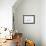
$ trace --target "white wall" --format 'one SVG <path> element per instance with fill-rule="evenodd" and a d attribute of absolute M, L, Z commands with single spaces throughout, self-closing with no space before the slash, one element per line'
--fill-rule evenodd
<path fill-rule="evenodd" d="M 41 3 L 41 34 L 42 46 L 46 46 L 46 0 L 42 0 Z"/>
<path fill-rule="evenodd" d="M 16 14 L 16 18 L 18 18 L 16 19 L 16 23 L 17 24 L 16 27 L 18 31 L 23 32 L 26 37 L 26 34 L 25 33 L 28 33 L 31 36 L 31 39 L 34 38 L 35 41 L 38 41 L 38 39 L 40 39 L 39 33 L 37 37 L 36 34 L 38 32 L 40 33 L 40 31 L 41 31 L 41 35 L 42 37 L 41 36 L 42 46 L 46 46 L 46 36 L 45 35 L 46 35 L 46 0 L 43 0 L 41 2 L 42 5 L 41 5 L 41 8 L 42 10 L 41 11 L 42 13 L 41 16 L 40 15 L 38 16 L 38 14 L 40 14 L 39 11 L 40 10 L 39 7 L 40 7 L 39 3 L 40 4 L 40 0 L 39 1 L 38 0 L 33 0 L 31 2 L 28 3 L 30 4 L 29 7 L 27 7 L 28 5 L 25 4 L 25 1 L 24 4 L 22 3 L 24 5 L 23 7 L 20 5 L 20 7 L 19 8 L 15 9 L 16 7 L 14 7 L 14 10 L 16 10 L 15 13 L 18 12 L 18 14 Z M 0 0 L 0 26 L 3 26 L 4 27 L 12 28 L 12 7 L 13 5 L 16 2 L 16 0 Z M 35 25 L 33 24 L 33 25 L 30 24 L 30 25 L 27 24 L 27 25 L 23 24 L 23 20 L 22 19 L 23 19 L 23 16 L 20 16 L 24 14 L 35 14 L 36 15 L 36 24 Z M 35 7 L 34 9 L 35 11 L 31 10 L 32 9 L 32 7 Z M 41 22 L 39 23 L 39 18 L 42 18 L 40 19 Z M 32 5 L 32 3 L 36 3 L 36 5 L 34 4 Z M 40 26 L 39 25 L 41 25 L 41 30 L 40 30 Z M 39 9 L 38 11 L 37 8 Z M 31 6 L 33 6 L 31 7 Z M 23 8 L 21 9 L 21 8 Z M 17 9 L 19 9 L 17 10 Z M 28 10 L 26 11 L 26 10 Z M 21 11 L 23 11 L 21 12 Z M 36 14 L 36 13 L 38 13 Z M 40 23 L 42 23 L 40 24 Z M 20 25 L 22 25 L 20 26 Z M 36 28 L 36 27 L 38 27 Z M 27 30 L 29 30 L 27 31 Z M 28 31 L 30 31 L 28 32 Z M 39 38 L 38 37 L 39 36 Z M 27 0 L 28 1 L 28 0 Z M 19 3 L 18 3 L 19 4 Z M 31 3 L 31 4 L 30 4 Z M 17 5 L 16 5 L 17 6 Z M 25 5 L 26 5 L 26 6 Z M 30 6 L 31 5 L 31 6 Z M 36 6 L 36 7 L 35 6 Z M 29 8 L 29 9 L 28 8 Z M 22 10 L 23 9 L 23 10 Z M 26 10 L 25 9 L 26 9 Z M 31 11 L 30 10 L 31 10 Z M 19 15 L 19 16 L 18 16 Z M 38 21 L 37 20 L 38 20 Z M 19 22 L 20 21 L 20 22 Z M 19 22 L 19 23 L 18 22 Z M 38 22 L 38 23 L 37 22 Z M 26 28 L 25 27 L 26 27 Z M 29 28 L 28 28 L 29 27 Z M 31 29 L 30 29 L 31 28 Z M 33 29 L 32 28 L 33 28 Z M 35 28 L 35 29 L 34 29 Z M 33 31 L 32 31 L 33 30 Z M 34 32 L 34 33 L 33 33 Z M 37 43 L 38 43 L 38 42 Z"/>
<path fill-rule="evenodd" d="M 23 1 L 21 2 L 21 0 L 20 1 L 17 1 L 22 3 L 19 3 L 20 4 L 16 3 L 13 7 L 13 10 L 15 22 L 14 21 L 15 25 L 15 28 L 19 31 L 17 32 L 22 32 L 23 33 L 25 38 L 28 37 L 26 38 L 31 39 L 35 41 L 36 45 L 37 46 L 41 46 L 41 27 L 40 22 L 41 10 L 41 0 L 22 0 Z M 23 15 L 35 15 L 35 24 L 23 24 Z M 16 7 L 16 5 L 17 5 L 17 6 Z"/>
<path fill-rule="evenodd" d="M 17 0 L 0 0 L 0 27 L 6 27 L 10 29 L 12 28 L 12 7 L 16 1 Z"/>

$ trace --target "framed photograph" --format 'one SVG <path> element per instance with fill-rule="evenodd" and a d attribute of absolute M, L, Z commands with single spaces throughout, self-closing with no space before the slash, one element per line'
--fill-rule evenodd
<path fill-rule="evenodd" d="M 35 24 L 35 15 L 23 15 L 23 24 Z"/>

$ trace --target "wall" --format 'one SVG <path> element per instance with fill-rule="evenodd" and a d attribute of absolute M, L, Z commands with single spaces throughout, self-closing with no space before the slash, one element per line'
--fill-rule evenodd
<path fill-rule="evenodd" d="M 36 0 L 32 0 L 29 4 L 31 4 L 29 5 L 29 10 L 28 10 L 28 7 L 27 7 L 28 5 L 25 4 L 26 1 L 24 1 L 24 3 L 22 2 L 22 4 L 20 5 L 21 0 L 18 1 L 17 3 L 15 3 L 16 2 L 16 0 L 0 0 L 0 26 L 3 26 L 4 27 L 12 28 L 12 7 L 14 5 L 14 2 L 16 6 L 14 6 L 14 10 L 13 11 L 14 11 L 14 13 L 15 13 L 16 17 L 15 18 L 16 19 L 16 23 L 15 24 L 18 24 L 15 26 L 18 31 L 23 32 L 24 35 L 24 37 L 27 36 L 26 33 L 29 35 L 30 34 L 31 37 L 29 38 L 34 39 L 37 42 L 38 45 L 40 42 L 37 42 L 40 39 L 40 36 L 39 36 L 39 39 L 38 36 L 36 37 L 36 34 L 34 34 L 41 31 L 41 41 L 42 41 L 42 46 L 46 46 L 46 36 L 45 35 L 46 35 L 46 0 L 43 0 L 41 2 L 42 5 L 41 5 L 41 11 L 42 13 L 41 16 L 40 15 L 38 16 L 38 13 L 40 14 L 39 12 L 40 8 L 39 8 L 40 6 L 39 5 L 40 4 L 40 0 L 39 1 L 38 0 L 36 1 Z M 23 19 L 23 14 L 35 14 L 36 15 L 36 24 L 33 24 L 33 25 L 32 24 L 23 24 L 23 20 L 20 20 Z M 35 4 L 32 5 L 32 3 L 34 2 L 34 3 L 36 3 L 37 6 L 35 7 Z M 32 7 L 35 7 L 34 9 L 35 9 L 35 11 L 30 9 L 32 9 Z M 23 5 L 27 5 L 22 7 L 21 5 L 23 4 Z M 41 25 L 41 28 L 40 28 L 39 24 Z M 39 20 L 42 21 L 39 23 Z M 38 8 L 39 10 L 36 10 Z M 19 14 L 17 14 L 17 11 Z M 40 29 L 38 29 L 38 26 Z M 21 6 L 20 8 L 19 6 Z M 19 7 L 18 9 L 17 7 Z M 28 11 L 30 11 L 29 13 Z M 36 13 L 35 11 L 37 11 Z M 40 20 L 39 18 L 41 18 Z M 35 25 L 37 25 L 36 27 Z M 19 12 L 20 9 L 20 12 Z M 37 22 L 38 22 L 38 25 Z M 31 3 L 31 2 L 33 2 Z M 33 6 L 31 7 L 31 6 Z M 21 8 L 23 8 L 21 9 Z M 21 12 L 21 11 L 23 11 Z M 32 12 L 34 12 L 32 13 Z M 18 15 L 20 15 L 18 16 Z M 19 17 L 19 16 L 21 16 Z M 21 26 L 20 25 L 21 24 Z M 25 28 L 25 27 L 27 27 Z M 32 28 L 30 29 L 30 28 Z M 27 31 L 27 30 L 29 30 Z M 38 31 L 38 30 L 40 30 Z M 28 0 L 27 1 L 28 1 Z M 19 3 L 18 2 L 19 2 Z M 31 5 L 31 6 L 30 5 Z M 26 9 L 26 10 L 25 9 Z M 26 10 L 27 10 L 27 11 Z M 30 10 L 31 10 L 31 11 Z M 37 13 L 37 14 L 36 14 Z M 22 17 L 22 18 L 21 17 Z M 20 22 L 19 21 L 20 21 Z M 19 22 L 19 23 L 18 22 Z M 40 23 L 41 23 L 41 24 Z M 33 28 L 33 29 L 32 29 Z M 41 29 L 41 30 L 40 29 Z M 28 32 L 29 31 L 29 32 Z M 28 33 L 27 32 L 28 32 Z M 34 33 L 33 33 L 34 32 Z"/>
<path fill-rule="evenodd" d="M 6 27 L 10 29 L 12 28 L 12 8 L 13 4 L 17 1 L 15 0 L 0 0 L 0 27 Z"/>
<path fill-rule="evenodd" d="M 41 46 L 41 28 L 40 21 L 41 9 L 41 1 L 39 0 L 22 0 L 22 3 L 21 0 L 17 2 L 19 2 L 20 3 L 15 3 L 15 5 L 13 7 L 14 21 L 15 19 L 14 25 L 15 23 L 15 29 L 19 30 L 18 31 L 18 32 L 22 32 L 25 39 L 26 38 L 31 39 L 35 41 L 36 45 L 37 46 Z M 23 15 L 35 15 L 35 24 L 23 24 Z"/>
<path fill-rule="evenodd" d="M 46 0 L 42 0 L 41 3 L 41 18 L 40 16 L 41 20 L 40 18 L 41 22 L 41 36 L 42 46 L 46 46 Z"/>

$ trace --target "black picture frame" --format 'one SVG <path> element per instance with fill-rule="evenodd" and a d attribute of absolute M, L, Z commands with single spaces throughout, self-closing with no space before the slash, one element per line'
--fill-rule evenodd
<path fill-rule="evenodd" d="M 23 15 L 23 24 L 35 24 L 35 15 Z M 27 21 L 29 18 L 30 16 L 30 21 Z M 25 19 L 26 17 L 26 20 Z M 28 19 L 27 20 L 27 18 L 28 18 Z M 32 18 L 32 19 L 31 20 L 31 18 Z"/>

